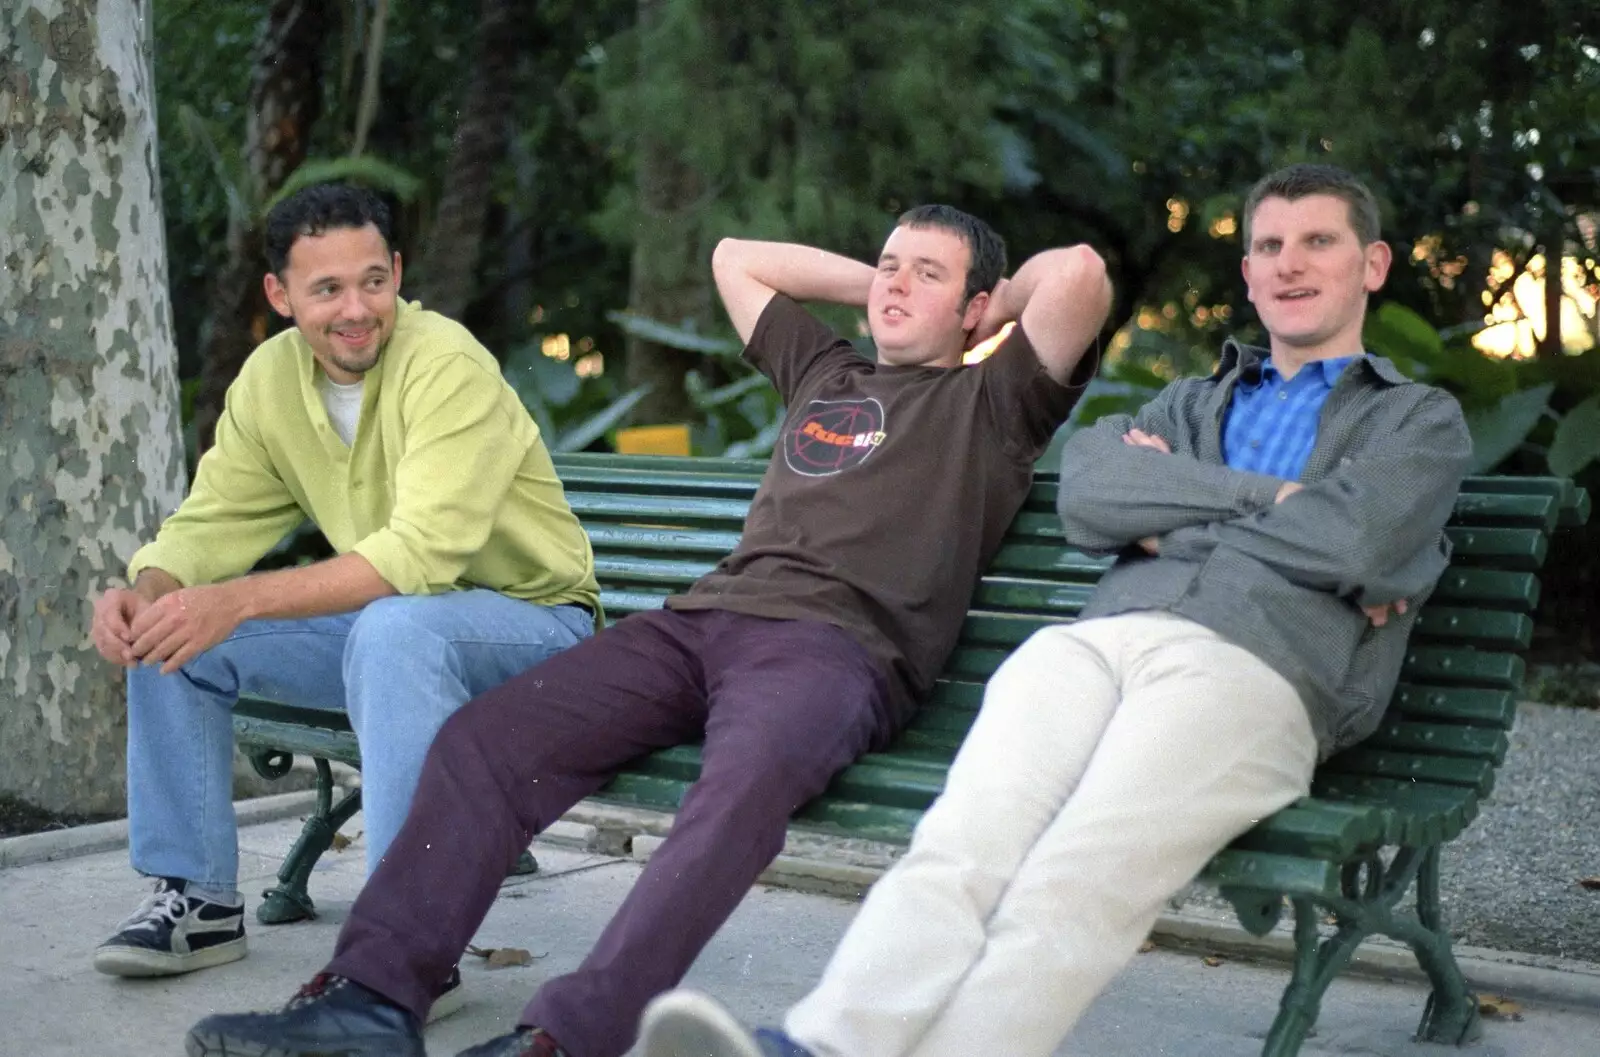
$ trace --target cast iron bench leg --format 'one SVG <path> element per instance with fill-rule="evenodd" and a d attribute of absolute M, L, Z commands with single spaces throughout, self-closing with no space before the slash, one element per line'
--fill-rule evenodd
<path fill-rule="evenodd" d="M 1266 1038 L 1262 1057 L 1294 1057 L 1313 1028 L 1320 1013 L 1320 1002 L 1328 987 L 1349 961 L 1366 932 L 1353 922 L 1342 922 L 1337 932 L 1325 941 L 1320 938 L 1318 926 L 1323 912 L 1311 898 L 1295 897 L 1291 899 L 1294 911 L 1295 956 L 1291 980 L 1280 1002 L 1280 1009 Z"/>
<path fill-rule="evenodd" d="M 335 834 L 361 807 L 360 789 L 356 789 L 334 804 L 332 798 L 333 784 L 331 770 L 326 760 L 317 758 L 313 761 L 317 769 L 317 809 L 307 820 L 297 841 L 285 859 L 278 874 L 279 885 L 267 890 L 257 911 L 258 921 L 267 926 L 311 919 L 316 916 L 315 905 L 308 892 L 309 877 L 320 857 L 332 844 Z M 535 875 L 540 867 L 531 852 L 524 850 L 511 870 L 509 876 Z"/>
<path fill-rule="evenodd" d="M 1423 1041 L 1461 1045 L 1479 1040 L 1482 1031 L 1476 996 L 1470 992 L 1454 956 L 1439 897 L 1439 844 L 1423 848 L 1402 846 L 1388 863 L 1375 854 L 1366 860 L 1344 865 L 1340 897 L 1294 897 L 1296 947 L 1294 972 L 1263 1052 L 1264 1057 L 1294 1057 L 1316 1021 L 1322 996 L 1367 936 L 1380 933 L 1410 945 L 1433 985 L 1417 1036 Z M 1338 926 L 1333 936 L 1322 940 L 1317 926 L 1322 915 L 1331 909 Z M 1416 887 L 1416 913 L 1395 910 L 1414 883 Z"/>
<path fill-rule="evenodd" d="M 345 795 L 337 804 L 333 803 L 333 782 L 331 768 L 326 760 L 317 757 L 314 761 L 317 773 L 317 810 L 307 819 L 300 836 L 286 858 L 278 874 L 279 885 L 267 890 L 257 911 L 258 921 L 265 925 L 281 924 L 315 918 L 315 908 L 307 890 L 308 879 L 318 859 L 331 845 L 338 829 L 360 809 L 360 790 L 356 789 Z"/>
<path fill-rule="evenodd" d="M 1411 946 L 1433 986 L 1418 1029 L 1419 1039 L 1437 1043 L 1463 1045 L 1480 1040 L 1482 1033 L 1478 997 L 1469 989 L 1454 955 L 1451 937 L 1444 918 L 1439 893 L 1441 847 L 1435 844 L 1426 851 L 1417 879 L 1417 928 L 1399 937 Z"/>

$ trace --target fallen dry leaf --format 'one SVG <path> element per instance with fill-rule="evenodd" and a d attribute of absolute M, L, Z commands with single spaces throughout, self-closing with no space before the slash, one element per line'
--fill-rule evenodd
<path fill-rule="evenodd" d="M 1492 1018 L 1500 1018 L 1518 1021 L 1522 1020 L 1522 1008 L 1518 1002 L 1502 996 L 1490 995 L 1481 995 L 1479 999 L 1479 1012 L 1484 1016 Z"/>
<path fill-rule="evenodd" d="M 1223 958 L 1216 956 L 1207 956 L 1202 959 L 1203 964 L 1208 967 L 1217 967 L 1223 964 Z"/>
<path fill-rule="evenodd" d="M 332 839 L 330 847 L 333 852 L 341 852 L 347 849 L 351 844 L 353 840 L 341 833 L 335 833 Z"/>
<path fill-rule="evenodd" d="M 1155 948 L 1155 943 L 1150 940 L 1146 940 L 1139 948 L 1139 953 L 1145 953 L 1149 952 Z"/>
<path fill-rule="evenodd" d="M 469 946 L 465 953 L 485 959 L 487 965 L 490 969 L 527 965 L 533 960 L 533 956 L 527 949 L 513 948 L 484 948 Z"/>
<path fill-rule="evenodd" d="M 1583 877 L 1577 882 L 1580 887 L 1590 890 L 1600 890 L 1600 876 Z"/>

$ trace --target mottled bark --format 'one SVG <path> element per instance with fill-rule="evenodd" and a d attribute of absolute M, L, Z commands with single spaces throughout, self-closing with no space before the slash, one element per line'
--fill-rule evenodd
<path fill-rule="evenodd" d="M 123 804 L 126 729 L 122 672 L 100 660 L 87 641 L 92 596 L 124 572 L 126 560 L 181 498 L 184 482 L 150 71 L 149 14 L 145 0 L 9 0 L 0 11 L 0 172 L 0 403 L 6 445 L 0 453 L 0 752 L 0 789 L 52 810 L 113 811 Z"/>
<path fill-rule="evenodd" d="M 638 215 L 631 261 L 629 311 L 677 325 L 689 321 L 705 326 L 710 318 L 712 285 L 702 223 L 705 190 L 703 178 L 685 162 L 676 146 L 647 131 L 638 141 L 635 159 Z M 641 424 L 690 422 L 695 414 L 684 385 L 685 374 L 700 362 L 700 356 L 632 336 L 627 339 L 625 379 L 629 387 L 652 384 L 652 391 L 634 408 L 631 421 Z M 638 0 L 642 62 L 647 70 L 652 57 L 651 31 L 666 0 Z"/>
<path fill-rule="evenodd" d="M 459 320 L 474 292 L 483 233 L 497 167 L 506 156 L 510 137 L 510 118 L 515 102 L 513 71 L 519 43 L 513 22 L 518 10 L 514 0 L 483 0 L 473 57 L 468 67 L 472 71 L 459 117 L 443 182 L 442 195 L 421 260 L 422 283 L 416 288 L 424 305 Z"/>
<path fill-rule="evenodd" d="M 247 213 L 229 215 L 226 261 L 213 277 L 208 292 L 209 310 L 200 337 L 201 369 L 194 407 L 201 451 L 210 445 L 226 392 L 247 356 L 265 336 L 271 313 L 262 288 L 264 264 L 260 207 L 306 158 L 312 126 L 321 109 L 322 45 L 328 28 L 328 5 L 322 0 L 271 0 L 254 51 L 244 153 L 247 186 L 241 189 Z"/>

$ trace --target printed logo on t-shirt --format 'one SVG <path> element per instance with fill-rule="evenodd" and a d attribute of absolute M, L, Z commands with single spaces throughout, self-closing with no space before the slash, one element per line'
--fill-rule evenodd
<path fill-rule="evenodd" d="M 884 408 L 874 397 L 860 400 L 827 401 L 813 400 L 785 433 L 784 452 L 787 464 L 796 473 L 808 476 L 829 476 L 857 466 L 864 462 L 886 439 Z"/>

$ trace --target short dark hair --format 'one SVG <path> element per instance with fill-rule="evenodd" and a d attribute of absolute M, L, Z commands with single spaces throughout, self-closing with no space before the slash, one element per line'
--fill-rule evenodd
<path fill-rule="evenodd" d="M 968 302 L 978 293 L 992 290 L 1006 271 L 1006 247 L 1003 239 L 985 222 L 961 210 L 943 204 L 927 204 L 912 208 L 899 217 L 896 227 L 943 229 L 960 237 L 969 249 L 970 261 L 966 278 L 964 301 Z"/>
<path fill-rule="evenodd" d="M 1348 208 L 1350 223 L 1362 246 L 1368 245 L 1380 238 L 1380 219 L 1378 201 L 1365 183 L 1343 168 L 1324 164 L 1301 163 L 1288 166 L 1265 176 L 1251 188 L 1245 203 L 1242 227 L 1245 250 L 1249 252 L 1253 215 L 1266 198 L 1279 197 L 1294 201 L 1312 195 L 1330 195 L 1344 200 Z"/>
<path fill-rule="evenodd" d="M 375 226 L 388 249 L 393 245 L 392 219 L 388 207 L 380 197 L 371 191 L 355 185 L 340 183 L 321 183 L 303 188 L 274 205 L 266 217 L 264 242 L 270 271 L 281 276 L 286 268 L 291 247 L 299 237 L 320 235 L 329 230 Z"/>

